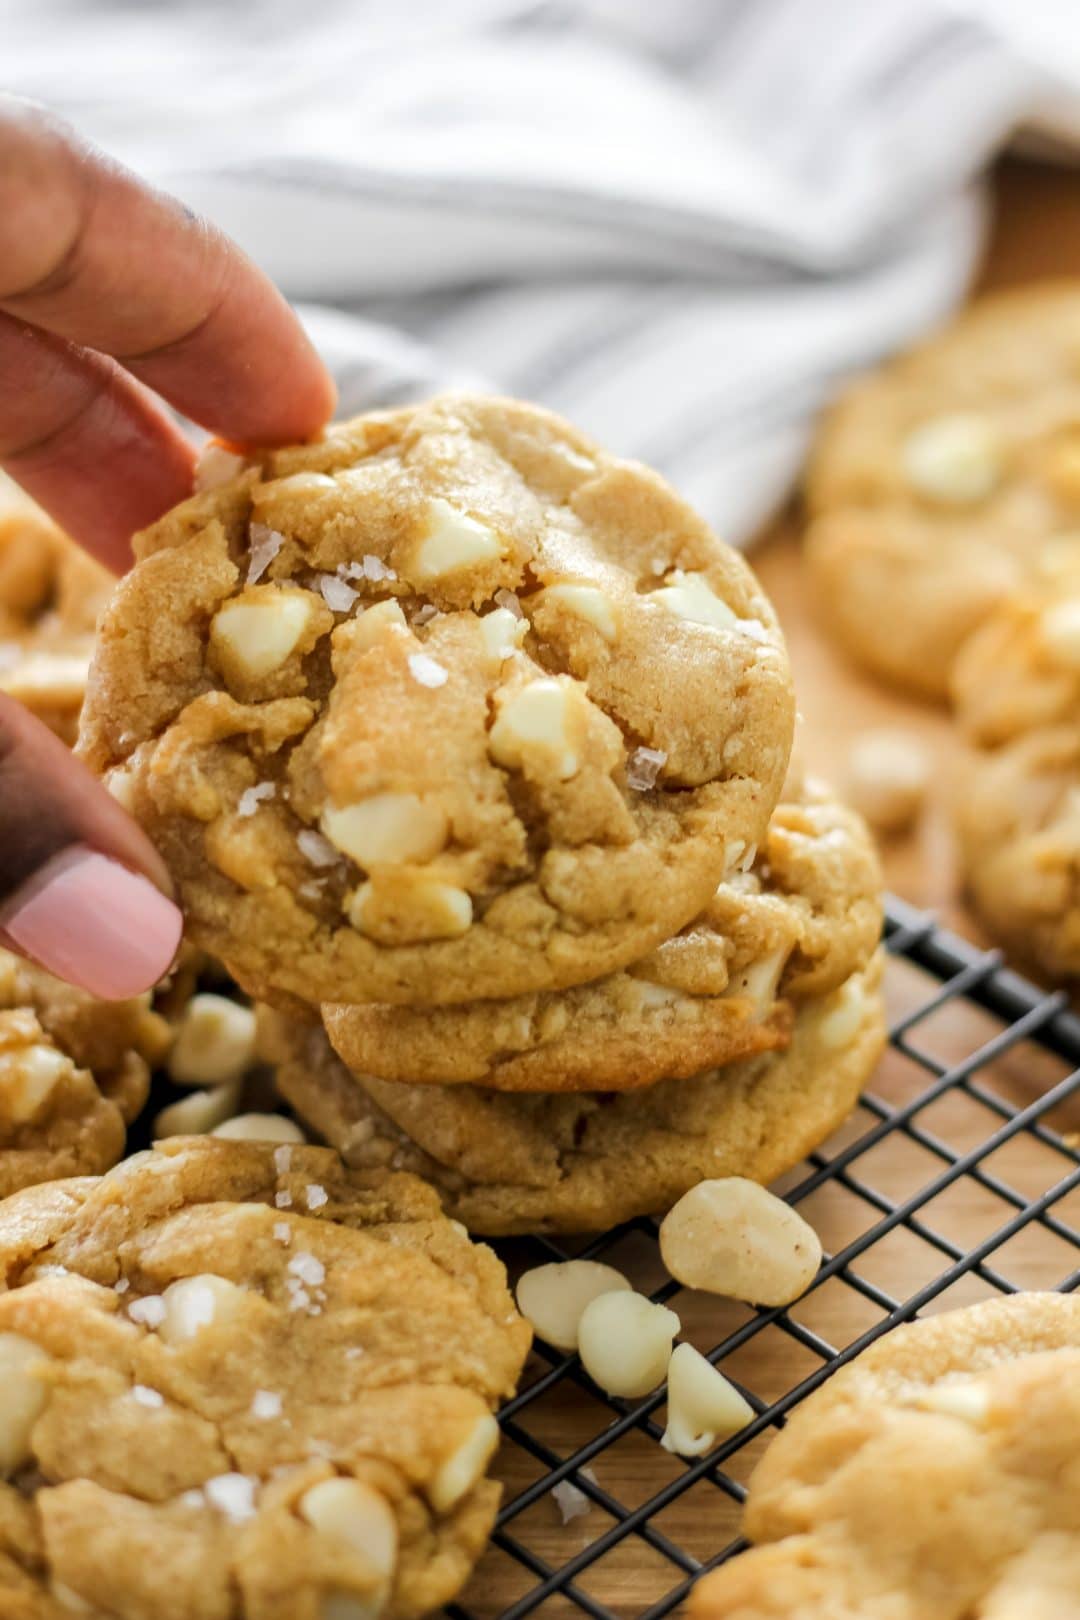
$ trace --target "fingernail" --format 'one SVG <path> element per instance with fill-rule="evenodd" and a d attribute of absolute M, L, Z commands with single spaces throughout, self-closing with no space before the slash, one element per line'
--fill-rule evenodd
<path fill-rule="evenodd" d="M 0 917 L 0 927 L 17 948 L 59 978 L 107 1000 L 120 1000 L 148 989 L 169 969 L 179 945 L 183 926 L 180 910 L 146 878 L 101 853 L 75 845 L 47 862 L 7 903 Z"/>

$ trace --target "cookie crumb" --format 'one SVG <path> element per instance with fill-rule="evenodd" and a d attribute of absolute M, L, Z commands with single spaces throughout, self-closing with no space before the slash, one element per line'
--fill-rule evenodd
<path fill-rule="evenodd" d="M 423 686 L 433 689 L 443 686 L 448 680 L 449 671 L 426 653 L 412 654 L 408 659 L 409 670 L 415 680 Z"/>
<path fill-rule="evenodd" d="M 848 790 L 852 806 L 879 832 L 901 833 L 910 829 L 921 814 L 930 782 L 930 762 L 926 750 L 916 737 L 901 730 L 878 730 L 865 733 L 852 745 L 848 762 Z"/>

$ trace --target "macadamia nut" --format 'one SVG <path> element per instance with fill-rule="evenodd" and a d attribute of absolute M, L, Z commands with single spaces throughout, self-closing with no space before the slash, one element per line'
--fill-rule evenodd
<path fill-rule="evenodd" d="M 759 1305 L 784 1305 L 799 1297 L 811 1283 L 820 1265 L 823 1249 L 815 1231 L 789 1205 L 759 1185 L 742 1177 L 701 1182 L 681 1198 L 661 1223 L 659 1238 L 662 1257 L 671 1275 L 686 1286 Z"/>

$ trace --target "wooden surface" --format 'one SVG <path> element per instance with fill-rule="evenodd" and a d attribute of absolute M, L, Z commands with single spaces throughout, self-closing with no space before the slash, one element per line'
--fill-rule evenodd
<path fill-rule="evenodd" d="M 799 556 L 797 514 L 791 513 L 754 554 L 755 564 L 777 608 L 789 640 L 800 699 L 803 755 L 810 765 L 842 786 L 850 743 L 863 728 L 889 725 L 915 731 L 933 753 L 938 781 L 947 779 L 952 737 L 946 715 L 891 694 L 860 677 L 819 634 Z M 996 177 L 996 217 L 980 287 L 1005 286 L 1053 274 L 1080 274 L 1080 178 L 1068 172 L 1009 162 Z M 898 1300 L 908 1298 L 951 1265 L 949 1246 L 966 1251 L 999 1229 L 1013 1213 L 1007 1201 L 972 1177 L 964 1176 L 926 1203 L 922 1233 L 901 1228 L 878 1240 L 855 1264 L 860 1277 Z M 854 1188 L 827 1184 L 801 1206 L 831 1252 L 844 1247 L 882 1218 L 859 1185 L 896 1202 L 920 1191 L 947 1166 L 943 1155 L 896 1132 L 853 1164 Z M 890 843 L 884 851 L 888 882 L 895 891 L 971 937 L 978 937 L 956 893 L 942 798 L 937 794 L 916 837 Z M 681 1573 L 655 1548 L 631 1534 L 580 1575 L 579 1589 L 627 1620 L 644 1612 L 677 1584 Z M 581 1383 L 565 1382 L 521 1412 L 520 1422 L 535 1445 L 563 1458 L 602 1432 L 613 1416 Z M 716 1484 L 702 1480 L 653 1520 L 653 1527 L 702 1562 L 710 1558 L 737 1532 L 738 1508 Z M 684 1472 L 647 1434 L 634 1430 L 593 1464 L 598 1486 L 631 1511 Z M 744 1346 L 724 1368 L 766 1401 L 776 1400 L 822 1364 L 813 1351 L 771 1326 Z M 613 1521 L 600 1504 L 563 1527 L 555 1500 L 547 1492 L 509 1527 L 534 1555 L 557 1568 L 609 1529 Z M 1077 1247 L 1042 1226 L 1029 1225 L 992 1255 L 990 1264 L 1015 1287 L 1054 1287 L 1080 1264 Z M 796 1319 L 839 1348 L 882 1319 L 884 1308 L 836 1277 L 792 1310 Z M 919 1024 L 911 1037 L 932 1061 L 944 1067 L 976 1053 L 1001 1027 L 972 1008 L 948 1008 Z M 1025 1103 L 1066 1074 L 1068 1066 L 1026 1042 L 979 1068 L 976 1079 L 991 1092 Z M 962 1092 L 951 1092 L 918 1115 L 918 1124 L 954 1155 L 976 1148 L 1000 1122 L 990 1110 Z M 1067 1158 L 1027 1136 L 999 1150 L 988 1168 L 1026 1198 L 1039 1197 L 1071 1168 Z M 463 1601 L 477 1614 L 496 1615 L 531 1589 L 537 1579 L 498 1547 L 489 1550 Z M 672 1303 L 683 1318 L 684 1335 L 707 1350 L 748 1316 L 743 1307 L 683 1291 Z M 932 1075 L 912 1059 L 890 1051 L 872 1084 L 875 1095 L 898 1107 L 922 1093 Z M 892 963 L 886 980 L 890 1009 L 897 1015 L 923 1003 L 936 986 L 905 963 Z M 645 1289 L 663 1282 L 652 1243 L 636 1237 L 609 1257 Z M 511 1498 L 544 1471 L 528 1445 L 506 1443 L 499 1466 Z M 969 1275 L 937 1297 L 933 1311 L 970 1302 L 994 1292 L 994 1278 Z M 724 1465 L 730 1477 L 744 1482 L 764 1442 L 758 1441 Z M 537 1611 L 546 1617 L 580 1615 L 581 1609 L 556 1593 Z M 838 1143 L 854 1140 L 875 1122 L 861 1109 L 839 1135 Z M 1080 1193 L 1054 1206 L 1058 1218 L 1080 1227 Z M 505 1252 L 512 1269 L 536 1261 L 524 1244 Z M 546 1364 L 534 1356 L 523 1384 L 542 1376 Z M 1075 1130 L 1080 1120 L 1066 1111 L 1053 1122 Z"/>

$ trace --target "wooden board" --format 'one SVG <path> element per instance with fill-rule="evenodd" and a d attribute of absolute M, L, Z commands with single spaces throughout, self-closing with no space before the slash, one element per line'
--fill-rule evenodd
<path fill-rule="evenodd" d="M 797 515 L 780 521 L 753 557 L 787 632 L 799 689 L 804 758 L 842 786 L 850 742 L 864 728 L 891 725 L 916 731 L 936 759 L 938 781 L 946 781 L 953 740 L 946 715 L 890 693 L 860 677 L 819 633 L 800 560 Z M 1074 174 L 1010 161 L 995 176 L 996 218 L 980 287 L 1011 285 L 1051 274 L 1080 273 L 1080 186 Z M 1001 1227 L 1012 1212 L 1000 1195 L 966 1174 L 927 1205 L 921 1219 L 942 1244 L 903 1227 L 873 1245 L 855 1265 L 865 1283 L 905 1300 L 949 1266 L 948 1244 L 965 1251 Z M 843 1247 L 882 1217 L 859 1185 L 896 1202 L 908 1198 L 942 1172 L 944 1157 L 918 1142 L 895 1133 L 853 1164 L 854 1187 L 826 1185 L 802 1206 L 831 1252 Z M 529 1442 L 504 1445 L 499 1467 L 511 1498 L 545 1471 L 534 1450 L 564 1458 L 603 1432 L 613 1416 L 581 1383 L 563 1382 L 519 1415 Z M 979 937 L 956 891 L 943 796 L 937 792 L 916 837 L 890 843 L 883 852 L 889 885 L 972 939 Z M 627 1620 L 643 1613 L 679 1583 L 680 1573 L 658 1548 L 631 1534 L 580 1575 L 579 1590 Z M 655 1529 L 702 1563 L 715 1555 L 737 1529 L 738 1507 L 725 1491 L 705 1479 L 652 1520 Z M 631 1511 L 679 1476 L 684 1465 L 662 1452 L 649 1434 L 633 1429 L 594 1462 L 598 1487 Z M 726 1368 L 766 1401 L 775 1400 L 822 1364 L 814 1351 L 774 1326 L 749 1341 Z M 549 1568 L 559 1567 L 610 1529 L 613 1520 L 600 1504 L 565 1526 L 549 1492 L 510 1525 L 513 1534 Z M 992 1263 L 1013 1287 L 1054 1287 L 1080 1263 L 1076 1247 L 1044 1227 L 1028 1226 L 992 1256 Z M 884 1308 L 838 1276 L 813 1293 L 792 1314 L 838 1349 L 883 1318 Z M 1022 1042 L 978 1070 L 977 1081 L 992 1092 L 1025 1103 L 1067 1074 L 1068 1065 Z M 946 1066 L 974 1053 L 1001 1028 L 993 1019 L 970 1008 L 948 1008 L 916 1027 L 911 1038 L 936 1063 Z M 1000 1122 L 991 1110 L 966 1094 L 951 1092 L 918 1116 L 918 1123 L 953 1154 L 973 1150 Z M 1070 1168 L 1067 1158 L 1027 1136 L 998 1151 L 989 1169 L 1027 1198 L 1039 1196 Z M 498 1547 L 490 1549 L 462 1601 L 477 1615 L 495 1616 L 533 1588 L 537 1578 Z M 687 1336 L 704 1350 L 716 1344 L 749 1314 L 740 1306 L 683 1292 L 675 1299 Z M 873 1082 L 874 1093 L 896 1108 L 922 1092 L 931 1076 L 913 1059 L 891 1051 Z M 904 963 L 894 963 L 887 976 L 890 1009 L 900 1014 L 926 1001 L 934 983 Z M 663 1282 L 652 1243 L 635 1236 L 611 1256 L 644 1289 Z M 963 1304 L 995 1292 L 993 1276 L 968 1276 L 934 1300 L 931 1310 Z M 724 1465 L 732 1478 L 744 1482 L 764 1443 L 758 1440 Z M 556 1593 L 537 1611 L 547 1617 L 581 1614 L 575 1603 Z M 854 1139 L 875 1122 L 861 1110 L 839 1135 L 840 1144 Z M 1055 1207 L 1059 1218 L 1080 1226 L 1080 1192 Z M 536 1262 L 525 1243 L 506 1251 L 512 1267 Z M 534 1356 L 523 1382 L 542 1377 L 547 1365 Z M 1080 1121 L 1066 1114 L 1059 1122 L 1075 1129 Z"/>

